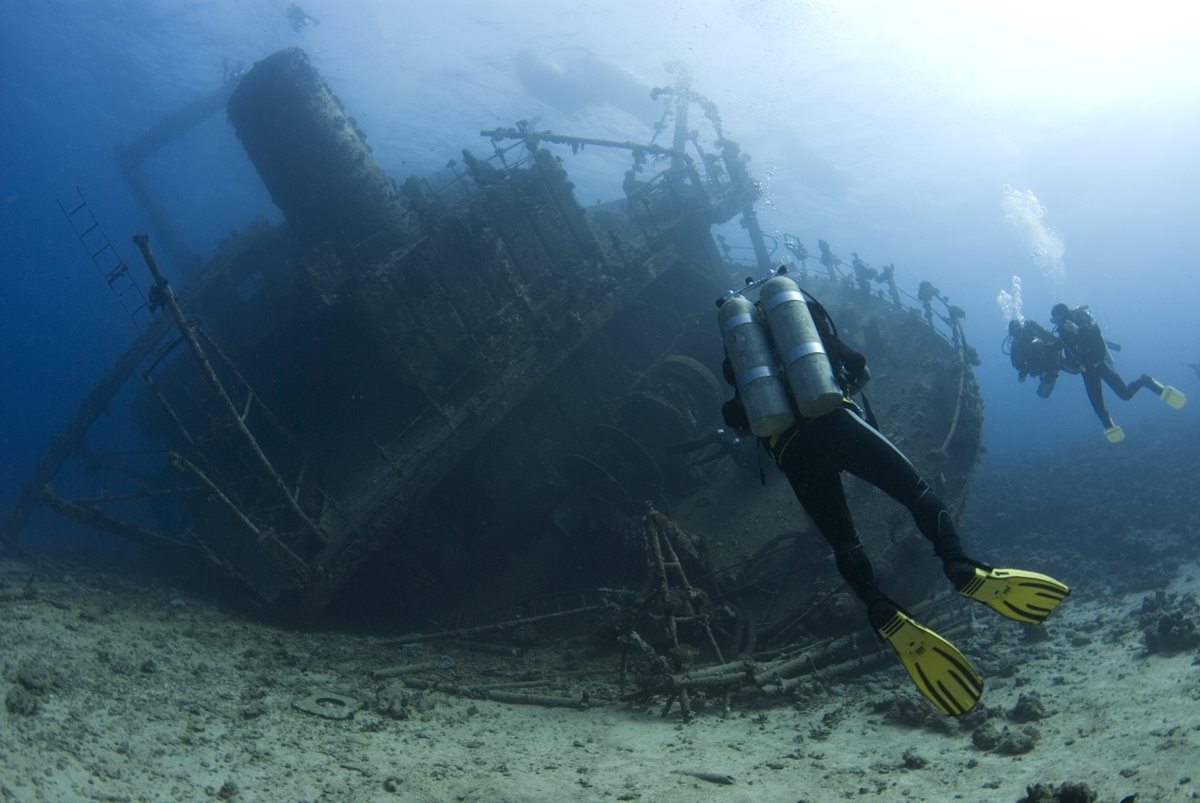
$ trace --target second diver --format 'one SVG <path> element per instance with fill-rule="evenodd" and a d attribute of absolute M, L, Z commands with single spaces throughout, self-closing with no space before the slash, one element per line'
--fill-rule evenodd
<path fill-rule="evenodd" d="M 1062 344 L 1067 370 L 1081 374 L 1090 404 L 1102 423 L 1106 438 L 1114 444 L 1124 439 L 1124 430 L 1114 422 L 1104 403 L 1101 382 L 1107 384 L 1121 400 L 1129 400 L 1141 388 L 1148 388 L 1174 409 L 1182 408 L 1186 402 L 1185 394 L 1172 386 L 1162 384 L 1148 374 L 1143 374 L 1136 380 L 1127 384 L 1116 371 L 1109 346 L 1087 306 L 1071 309 L 1066 304 L 1058 303 L 1051 309 L 1051 318 L 1057 335 Z"/>

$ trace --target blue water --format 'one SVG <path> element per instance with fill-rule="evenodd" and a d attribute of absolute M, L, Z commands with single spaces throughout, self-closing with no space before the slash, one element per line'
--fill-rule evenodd
<path fill-rule="evenodd" d="M 766 192 L 759 215 L 769 234 L 798 234 L 813 253 L 822 237 L 846 260 L 855 251 L 871 265 L 895 264 L 903 285 L 929 279 L 968 313 L 965 332 L 985 360 L 977 372 L 986 400 L 985 442 L 994 460 L 1102 437 L 1077 379 L 1064 377 L 1050 400 L 1036 399 L 1032 383 L 1020 385 L 999 348 L 1006 327 L 995 297 L 1021 275 L 1025 315 L 1046 322 L 1052 303 L 1089 304 L 1110 338 L 1122 344 L 1116 366 L 1129 379 L 1146 370 L 1191 394 L 1193 403 L 1176 413 L 1147 394 L 1110 407 L 1136 449 L 1137 428 L 1200 414 L 1200 380 L 1180 363 L 1200 360 L 1200 282 L 1193 231 L 1200 216 L 1200 59 L 1191 44 L 1200 32 L 1197 12 L 1164 3 L 1139 4 L 1136 17 L 1109 19 L 1102 10 L 1076 16 L 1067 5 L 1011 3 L 996 11 L 970 11 L 976 4 L 738 2 L 605 4 L 442 2 L 433 6 L 384 0 L 313 0 L 302 5 L 320 23 L 293 31 L 281 2 L 0 0 L 0 412 L 0 507 L 7 507 L 50 440 L 136 332 L 72 234 L 56 202 L 74 202 L 78 186 L 127 261 L 141 268 L 128 236 L 149 226 L 118 174 L 112 150 L 219 82 L 225 69 L 301 45 L 365 132 L 379 162 L 397 179 L 436 170 L 468 148 L 487 153 L 480 129 L 524 120 L 569 133 L 646 141 L 651 134 L 644 90 L 675 81 L 675 62 L 687 63 L 696 90 L 718 104 L 728 136 L 741 144 Z M 220 115 L 142 167 L 192 250 L 208 257 L 225 234 L 259 215 L 280 219 L 227 124 Z M 611 172 L 596 158 L 566 159 L 584 203 L 620 195 Z M 1005 184 L 1037 200 L 1024 226 L 1005 217 Z M 114 408 L 111 430 L 138 445 Z"/>

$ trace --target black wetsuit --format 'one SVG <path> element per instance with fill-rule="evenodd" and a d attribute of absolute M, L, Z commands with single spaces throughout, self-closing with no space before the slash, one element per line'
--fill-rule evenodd
<path fill-rule="evenodd" d="M 1085 305 L 1066 313 L 1062 318 L 1055 321 L 1055 330 L 1062 341 L 1067 358 L 1077 366 L 1082 376 L 1089 401 L 1105 428 L 1112 428 L 1115 424 L 1104 403 L 1101 382 L 1106 383 L 1121 400 L 1129 400 L 1143 387 L 1154 388 L 1157 383 L 1151 378 L 1145 375 L 1128 384 L 1117 374 L 1108 346 L 1098 325 Z"/>
<path fill-rule="evenodd" d="M 1063 353 L 1063 344 L 1058 338 L 1035 321 L 1027 320 L 1017 322 L 1009 329 L 1012 334 L 1010 357 L 1012 364 L 1018 371 L 1019 381 L 1024 382 L 1028 375 L 1036 376 L 1040 381 L 1038 395 L 1044 398 L 1049 396 L 1059 372 L 1064 368 Z"/>
<path fill-rule="evenodd" d="M 768 448 L 807 513 L 833 549 L 840 574 L 866 605 L 887 599 L 880 588 L 869 559 L 864 550 L 846 499 L 840 473 L 849 472 L 878 488 L 910 511 L 919 530 L 929 541 L 951 577 L 951 564 L 974 564 L 964 554 L 953 520 L 946 506 L 904 454 L 881 433 L 866 422 L 855 409 L 847 406 L 814 419 L 802 419 L 785 433 L 768 440 Z"/>
<path fill-rule="evenodd" d="M 833 550 L 842 577 L 873 614 L 896 606 L 882 591 L 860 539 L 846 499 L 840 473 L 850 473 L 879 488 L 910 511 L 920 532 L 932 543 L 948 577 L 959 585 L 972 575 L 976 562 L 965 556 L 949 510 L 905 455 L 862 416 L 857 406 L 847 399 L 841 408 L 815 418 L 799 417 L 793 426 L 776 437 L 761 439 L 792 487 L 796 497 Z M 865 369 L 865 357 L 838 340 L 824 310 L 810 301 L 809 306 L 828 353 L 846 388 L 861 384 L 858 378 Z M 749 431 L 749 424 L 737 394 L 723 409 L 726 422 L 737 431 Z M 733 373 L 726 359 L 726 378 L 732 385 Z M 888 605 L 871 608 L 876 602 Z"/>

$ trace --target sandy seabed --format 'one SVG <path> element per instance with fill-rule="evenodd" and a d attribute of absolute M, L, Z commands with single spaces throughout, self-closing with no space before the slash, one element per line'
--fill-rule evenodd
<path fill-rule="evenodd" d="M 1028 736 L 1022 754 L 980 748 L 975 728 L 937 717 L 915 727 L 894 720 L 879 700 L 906 697 L 925 706 L 895 661 L 873 675 L 821 686 L 793 699 L 735 701 L 728 713 L 705 707 L 689 725 L 660 714 L 663 700 L 633 706 L 615 701 L 616 659 L 574 644 L 496 654 L 437 644 L 397 647 L 367 636 L 297 632 L 223 614 L 208 601 L 159 586 L 138 588 L 130 578 L 81 569 L 57 576 L 14 560 L 0 561 L 0 658 L 6 707 L 0 714 L 0 799 L 26 801 L 770 801 L 914 800 L 1018 801 L 1033 784 L 1086 783 L 1104 802 L 1200 800 L 1200 655 L 1193 649 L 1173 654 L 1148 653 L 1138 619 L 1147 595 L 1073 594 L 1052 618 L 1045 641 L 1021 637 L 1023 628 L 980 607 L 979 626 L 958 644 L 986 674 L 984 702 L 993 734 Z M 408 686 L 387 668 L 425 664 L 458 687 L 480 684 L 539 692 L 539 678 L 560 677 L 603 679 L 582 710 L 515 704 Z M 1169 593 L 1200 595 L 1200 566 L 1191 563 L 1176 575 Z M 1016 722 L 1017 701 L 1033 695 L 1045 710 L 1032 721 Z"/>

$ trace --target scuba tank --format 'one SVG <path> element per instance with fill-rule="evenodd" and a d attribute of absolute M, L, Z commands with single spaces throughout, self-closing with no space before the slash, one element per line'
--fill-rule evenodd
<path fill-rule="evenodd" d="M 769 437 L 785 432 L 795 421 L 786 389 L 780 377 L 763 318 L 755 304 L 740 295 L 735 295 L 720 302 L 718 320 L 726 350 L 733 371 L 735 382 L 753 434 L 759 437 Z"/>
<path fill-rule="evenodd" d="M 782 275 L 776 275 L 764 284 L 759 298 L 775 345 L 775 351 L 784 368 L 797 411 L 806 418 L 818 417 L 839 407 L 843 399 L 843 391 L 837 380 L 802 291 L 792 279 Z"/>

